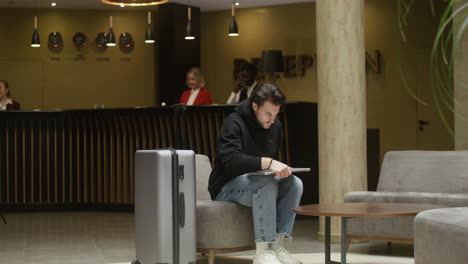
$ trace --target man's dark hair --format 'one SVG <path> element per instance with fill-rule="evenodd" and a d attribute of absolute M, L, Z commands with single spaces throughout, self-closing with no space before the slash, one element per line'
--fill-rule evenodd
<path fill-rule="evenodd" d="M 241 67 L 239 72 L 247 71 L 248 72 L 255 78 L 257 74 L 257 68 L 254 64 L 250 63 L 246 63 Z"/>
<path fill-rule="evenodd" d="M 8 82 L 4 80 L 0 80 L 0 83 L 3 83 L 5 87 L 5 88 L 9 88 L 9 86 Z M 7 93 L 7 97 L 10 98 L 11 96 L 11 94 L 9 90 Z"/>
<path fill-rule="evenodd" d="M 285 107 L 286 103 L 286 98 L 279 88 L 271 84 L 260 84 L 258 87 L 253 90 L 251 95 L 249 99 L 251 103 L 252 102 L 255 102 L 259 107 L 263 105 L 265 101 L 269 101 L 275 105 L 280 105 L 280 111 L 283 111 Z"/>

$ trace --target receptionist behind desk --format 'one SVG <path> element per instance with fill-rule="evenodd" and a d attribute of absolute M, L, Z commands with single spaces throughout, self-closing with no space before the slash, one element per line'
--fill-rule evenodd
<path fill-rule="evenodd" d="M 212 103 L 210 92 L 205 88 L 205 83 L 203 75 L 199 67 L 193 67 L 187 72 L 186 79 L 186 84 L 189 89 L 184 92 L 181 97 L 179 103 L 189 105 L 206 105 Z"/>
<path fill-rule="evenodd" d="M 4 80 L 0 80 L 0 111 L 9 110 L 20 110 L 20 105 L 18 102 L 11 99 L 11 95 L 9 87 L 8 82 Z"/>

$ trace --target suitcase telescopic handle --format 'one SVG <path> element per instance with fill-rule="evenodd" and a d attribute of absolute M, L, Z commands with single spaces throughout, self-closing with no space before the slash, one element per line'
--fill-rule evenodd
<path fill-rule="evenodd" d="M 182 229 L 185 225 L 185 196 L 183 192 L 181 194 L 180 192 L 179 200 L 180 206 L 179 205 L 180 214 L 179 212 L 180 220 L 180 227 L 182 227 Z"/>

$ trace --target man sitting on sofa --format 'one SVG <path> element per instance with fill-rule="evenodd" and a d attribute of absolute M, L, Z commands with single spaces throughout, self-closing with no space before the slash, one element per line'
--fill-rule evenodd
<path fill-rule="evenodd" d="M 256 253 L 253 264 L 300 264 L 301 262 L 293 258 L 282 246 L 283 240 L 290 237 L 294 223 L 295 215 L 293 208 L 299 205 L 303 189 L 301 180 L 292 174 L 289 166 L 276 160 L 281 145 L 283 141 L 283 128 L 277 116 L 284 107 L 286 99 L 282 92 L 275 86 L 268 84 L 263 84 L 254 90 L 249 99 L 242 101 L 224 122 L 217 140 L 217 146 L 215 164 L 209 180 L 209 190 L 213 200 L 236 202 L 244 206 L 252 207 L 256 246 Z M 270 170 L 274 172 L 274 176 L 248 174 L 260 170 Z"/>

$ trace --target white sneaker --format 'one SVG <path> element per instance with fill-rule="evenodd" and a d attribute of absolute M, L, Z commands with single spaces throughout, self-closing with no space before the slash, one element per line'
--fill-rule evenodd
<path fill-rule="evenodd" d="M 272 250 L 262 250 L 262 251 L 256 254 L 254 258 L 253 264 L 283 264 L 277 258 L 275 254 Z"/>
<path fill-rule="evenodd" d="M 288 251 L 282 247 L 279 248 L 273 251 L 276 256 L 277 259 L 283 264 L 302 264 L 302 262 L 298 260 L 294 259 Z"/>

